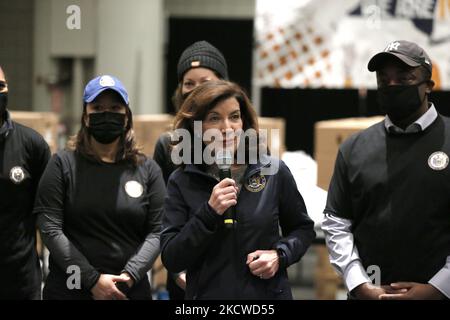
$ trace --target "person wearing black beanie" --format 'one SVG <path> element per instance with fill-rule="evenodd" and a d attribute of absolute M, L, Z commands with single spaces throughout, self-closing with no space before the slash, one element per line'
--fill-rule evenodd
<path fill-rule="evenodd" d="M 228 68 L 226 60 L 223 54 L 215 47 L 207 41 L 197 41 L 185 49 L 181 55 L 178 62 L 177 69 L 178 85 L 172 98 L 172 102 L 177 112 L 189 94 L 198 86 L 208 81 L 228 80 Z M 170 133 L 166 132 L 159 137 L 153 154 L 153 158 L 161 168 L 166 185 L 170 175 L 176 168 L 172 162 L 170 156 L 171 151 L 170 144 Z M 185 276 L 185 272 L 175 275 L 168 272 L 167 289 L 171 300 L 184 300 Z"/>
<path fill-rule="evenodd" d="M 179 83 L 172 100 L 176 111 L 178 111 L 188 94 L 197 86 L 207 81 L 216 80 L 228 80 L 228 70 L 227 63 L 222 53 L 215 47 L 206 41 L 198 41 L 185 49 L 179 59 L 177 67 L 177 74 Z"/>
<path fill-rule="evenodd" d="M 223 55 L 218 49 L 206 41 L 199 41 L 186 48 L 180 57 L 178 64 L 177 70 L 178 76 L 178 80 L 181 81 L 185 73 L 192 68 L 197 68 L 201 67 L 209 69 L 216 73 L 217 77 L 223 79 L 228 79 L 227 64 Z"/>

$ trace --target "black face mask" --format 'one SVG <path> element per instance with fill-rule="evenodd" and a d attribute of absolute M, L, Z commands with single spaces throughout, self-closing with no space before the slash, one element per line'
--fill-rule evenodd
<path fill-rule="evenodd" d="M 0 93 L 0 117 L 3 117 L 4 113 L 5 113 L 8 102 L 8 93 L 6 92 L 2 92 L 4 93 Z"/>
<path fill-rule="evenodd" d="M 388 115 L 392 121 L 399 121 L 406 119 L 417 111 L 421 106 L 425 98 L 421 99 L 418 87 L 429 80 L 425 80 L 417 84 L 411 85 L 393 85 L 379 88 L 377 92 L 378 103 L 381 109 L 381 111 Z"/>
<path fill-rule="evenodd" d="M 109 144 L 116 140 L 120 136 L 125 132 L 125 127 L 124 129 L 126 115 L 124 114 L 112 112 L 103 112 L 99 113 L 93 113 L 89 114 L 89 125 L 88 130 L 89 134 L 93 136 L 95 140 L 102 144 Z"/>

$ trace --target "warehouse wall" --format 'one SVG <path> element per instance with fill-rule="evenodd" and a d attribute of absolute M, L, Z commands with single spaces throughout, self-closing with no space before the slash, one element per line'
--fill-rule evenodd
<path fill-rule="evenodd" d="M 132 0 L 126 3 L 120 0 L 34 0 L 34 34 L 29 31 L 34 41 L 32 89 L 33 99 L 28 102 L 35 110 L 42 111 L 51 110 L 55 103 L 55 96 L 52 97 L 52 85 L 65 79 L 63 73 L 69 73 L 65 80 L 70 82 L 61 84 L 61 91 L 64 98 L 62 113 L 71 119 L 77 119 L 79 111 L 70 109 L 78 108 L 81 92 L 86 78 L 92 74 L 111 73 L 122 79 L 129 92 L 134 111 L 138 114 L 163 112 L 164 74 L 164 59 L 167 30 L 166 21 L 169 16 L 201 17 L 254 18 L 255 0 L 151 0 Z M 64 22 L 68 16 L 63 9 L 73 3 L 81 8 L 82 30 L 69 31 L 64 28 Z M 30 97 L 30 93 L 23 96 Z"/>
<path fill-rule="evenodd" d="M 255 14 L 255 6 L 256 0 L 178 0 L 166 0 L 165 3 L 166 12 L 172 16 L 195 17 L 220 18 L 220 17 L 227 18 L 253 18 Z"/>
<path fill-rule="evenodd" d="M 18 0 L 14 1 L 0 0 L 0 63 L 7 74 L 10 87 L 9 94 L 9 108 L 16 109 L 27 110 L 31 109 L 31 92 L 33 56 L 33 20 L 34 2 L 27 0 Z"/>

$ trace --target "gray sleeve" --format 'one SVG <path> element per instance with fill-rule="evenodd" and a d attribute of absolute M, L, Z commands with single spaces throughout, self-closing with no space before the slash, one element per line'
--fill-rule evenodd
<path fill-rule="evenodd" d="M 157 258 L 160 252 L 160 239 L 159 234 L 149 233 L 144 242 L 140 247 L 137 252 L 127 263 L 124 269 L 124 271 L 130 274 L 133 279 L 137 282 L 144 278 L 148 270 L 150 270 L 152 266 Z"/>
<path fill-rule="evenodd" d="M 81 273 L 81 283 L 83 288 L 89 290 L 97 283 L 100 274 L 88 261 L 84 256 L 70 241 L 63 232 L 63 214 L 60 212 L 50 210 L 46 210 L 38 215 L 37 223 L 42 235 L 43 241 L 50 251 L 52 257 L 60 268 L 65 272 L 70 271 L 69 267 L 78 267 Z"/>
<path fill-rule="evenodd" d="M 330 263 L 334 268 L 343 278 L 349 292 L 351 291 L 362 283 L 371 282 L 361 262 L 357 248 L 354 242 L 353 234 L 350 231 L 352 224 L 351 220 L 337 217 L 326 213 L 322 222 L 322 230 L 324 231 L 326 243 L 329 253 Z"/>

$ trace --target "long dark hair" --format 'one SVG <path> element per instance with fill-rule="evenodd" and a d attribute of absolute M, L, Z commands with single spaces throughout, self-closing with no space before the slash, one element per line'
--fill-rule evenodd
<path fill-rule="evenodd" d="M 120 162 L 122 161 L 127 162 L 135 166 L 144 162 L 146 158 L 145 154 L 142 153 L 136 142 L 133 127 L 132 114 L 128 105 L 126 105 L 126 116 L 128 120 L 126 128 L 124 132 L 120 137 L 119 145 L 119 149 L 116 155 L 116 162 Z M 81 118 L 81 127 L 77 134 L 70 138 L 67 144 L 67 148 L 95 161 L 101 162 L 101 159 L 100 159 L 92 146 L 91 141 L 92 137 L 89 133 L 85 123 L 85 119 L 87 115 L 86 108 L 87 104 L 85 103 L 83 107 L 83 112 Z"/>
<path fill-rule="evenodd" d="M 196 136 L 194 130 L 194 121 L 203 121 L 210 110 L 216 106 L 221 102 L 230 98 L 234 98 L 238 101 L 240 108 L 241 116 L 243 124 L 243 130 L 254 129 L 257 143 L 257 153 L 259 156 L 259 150 L 262 146 L 259 135 L 258 117 L 249 99 L 243 89 L 237 84 L 227 81 L 208 81 L 193 90 L 192 92 L 182 105 L 174 120 L 174 129 L 184 129 L 189 131 L 191 138 L 191 155 L 193 164 L 194 146 L 194 140 Z M 248 139 L 245 141 L 240 141 L 245 143 L 246 161 L 248 161 L 248 155 L 250 151 L 250 147 L 248 143 Z M 181 141 L 174 142 L 173 146 L 175 146 Z M 206 146 L 203 143 L 203 148 Z"/>

